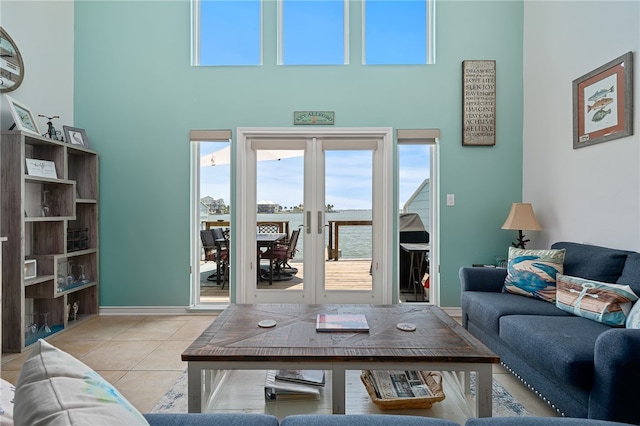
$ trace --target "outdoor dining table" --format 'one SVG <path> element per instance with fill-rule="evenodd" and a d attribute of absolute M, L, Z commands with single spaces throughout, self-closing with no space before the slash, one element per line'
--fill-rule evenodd
<path fill-rule="evenodd" d="M 430 245 L 425 243 L 401 243 L 400 245 L 401 249 L 410 254 L 410 268 L 409 275 L 410 283 L 413 288 L 415 300 L 413 301 L 418 302 L 418 288 L 420 287 L 421 300 L 425 301 L 424 292 L 421 283 L 422 278 L 421 273 L 425 260 L 426 255 L 430 250 Z"/>
<path fill-rule="evenodd" d="M 257 243 L 258 247 L 257 260 L 257 280 L 260 281 L 261 279 L 261 271 L 260 264 L 261 252 L 260 248 L 267 248 L 266 252 L 269 253 L 269 284 L 272 285 L 273 283 L 273 271 L 274 249 L 276 242 L 277 242 L 285 238 L 288 235 L 285 233 L 257 233 Z"/>

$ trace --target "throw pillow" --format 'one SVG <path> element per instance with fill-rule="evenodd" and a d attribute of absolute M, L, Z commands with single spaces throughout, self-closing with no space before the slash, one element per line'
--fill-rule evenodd
<path fill-rule="evenodd" d="M 565 250 L 529 250 L 510 247 L 508 256 L 507 273 L 503 289 L 507 292 L 535 298 L 553 303 L 555 302 L 556 294 L 555 282 L 557 273 L 563 273 L 563 265 L 565 254 Z"/>
<path fill-rule="evenodd" d="M 24 363 L 16 385 L 14 415 L 14 422 L 18 426 L 83 424 L 95 426 L 102 425 L 149 425 L 145 419 L 112 385 L 90 368 L 72 356 L 40 339 L 34 345 Z"/>
<path fill-rule="evenodd" d="M 609 325 L 621 327 L 625 325 L 626 319 L 632 304 L 638 297 L 629 286 L 625 285 L 605 283 L 581 278 L 558 274 L 557 279 L 557 296 L 556 307 L 579 316 Z"/>
<path fill-rule="evenodd" d="M 0 426 L 12 426 L 14 423 L 13 418 L 15 395 L 15 386 L 3 379 L 0 379 Z"/>
<path fill-rule="evenodd" d="M 640 302 L 635 302 L 627 316 L 626 324 L 626 328 L 633 329 L 640 329 Z"/>

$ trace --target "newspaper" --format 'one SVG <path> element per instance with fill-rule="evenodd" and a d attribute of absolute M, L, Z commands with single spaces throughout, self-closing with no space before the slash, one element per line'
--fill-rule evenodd
<path fill-rule="evenodd" d="M 408 398 L 425 397 L 430 397 L 434 395 L 425 381 L 423 376 L 420 371 L 380 370 L 372 370 L 371 375 L 372 381 L 377 394 L 382 399 Z"/>
<path fill-rule="evenodd" d="M 297 383 L 276 380 L 277 370 L 268 370 L 265 381 L 265 400 L 269 401 L 297 399 L 319 399 L 320 397 L 319 387 Z"/>

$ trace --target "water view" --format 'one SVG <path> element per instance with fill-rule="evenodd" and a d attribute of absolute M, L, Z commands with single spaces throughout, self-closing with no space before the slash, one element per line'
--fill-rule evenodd
<path fill-rule="evenodd" d="M 339 247 L 342 258 L 349 259 L 354 259 L 371 258 L 372 234 L 372 230 L 371 226 L 341 226 L 339 233 Z M 302 229 L 303 221 L 303 212 L 298 213 L 284 212 L 285 213 L 263 214 L 257 214 L 257 221 L 288 221 L 290 232 L 299 227 Z M 325 225 L 328 226 L 328 221 L 347 220 L 372 220 L 372 210 L 341 210 L 343 211 L 325 213 Z M 304 232 L 301 232 L 299 238 L 297 246 L 297 250 L 294 261 L 302 261 Z M 222 220 L 229 221 L 229 214 L 217 215 L 209 214 L 206 220 L 211 221 Z M 325 248 L 328 244 L 328 232 L 325 232 Z"/>

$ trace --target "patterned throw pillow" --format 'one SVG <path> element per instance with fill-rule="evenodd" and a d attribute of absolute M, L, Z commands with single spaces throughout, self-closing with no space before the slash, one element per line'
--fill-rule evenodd
<path fill-rule="evenodd" d="M 16 385 L 14 415 L 15 426 L 50 425 L 72 424 L 77 425 L 131 425 L 149 425 L 145 418 L 108 382 L 89 367 L 80 361 L 43 340 L 38 340 L 24 362 Z"/>
<path fill-rule="evenodd" d="M 556 307 L 579 316 L 612 326 L 624 326 L 632 304 L 638 297 L 628 285 L 610 284 L 581 278 L 558 274 L 557 279 L 557 296 Z"/>
<path fill-rule="evenodd" d="M 565 254 L 565 249 L 555 250 L 529 250 L 510 247 L 508 256 L 507 275 L 504 285 L 504 291 L 535 298 L 554 303 L 556 296 L 556 290 L 555 286 L 557 273 L 563 273 L 563 266 Z"/>
<path fill-rule="evenodd" d="M 626 328 L 633 329 L 640 329 L 640 302 L 635 302 L 627 316 L 626 324 Z"/>

